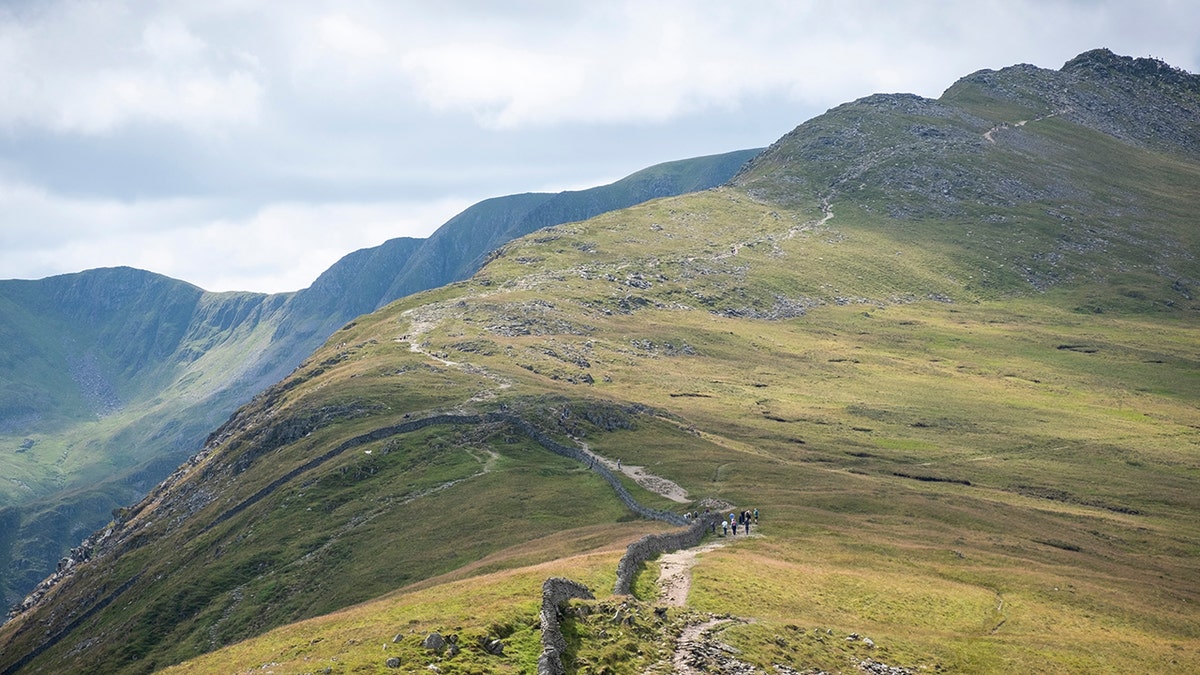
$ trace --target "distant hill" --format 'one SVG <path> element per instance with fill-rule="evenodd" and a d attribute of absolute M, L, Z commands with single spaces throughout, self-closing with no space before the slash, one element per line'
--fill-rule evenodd
<path fill-rule="evenodd" d="M 253 394 L 284 377 L 339 327 L 404 295 L 468 277 L 493 247 L 539 228 L 686 191 L 706 189 L 727 181 L 757 150 L 748 150 L 660 164 L 605 186 L 574 192 L 516 195 L 486 200 L 450 220 L 427 239 L 402 238 L 346 255 L 303 291 L 282 294 L 210 293 L 185 282 L 130 268 L 100 269 L 30 281 L 0 281 L 0 477 L 0 530 L 0 595 L 8 607 L 50 573 L 68 550 L 111 519 L 113 510 L 131 504 L 199 448 L 206 435 Z"/>

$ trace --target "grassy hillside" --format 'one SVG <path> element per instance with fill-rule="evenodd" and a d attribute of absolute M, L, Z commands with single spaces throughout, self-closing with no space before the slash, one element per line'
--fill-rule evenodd
<path fill-rule="evenodd" d="M 371 309 L 377 309 L 400 297 L 468 278 L 477 271 L 491 251 L 506 242 L 544 227 L 586 219 L 602 213 L 638 204 L 652 199 L 704 190 L 725 183 L 762 149 L 749 149 L 659 164 L 643 169 L 610 184 L 582 190 L 548 194 L 525 194 L 484 201 L 458 215 L 426 240 L 408 265 L 394 274 L 388 290 Z"/>
<path fill-rule="evenodd" d="M 589 282 L 572 262 L 529 275 L 523 262 L 547 244 L 513 246 L 476 284 L 452 289 L 433 302 L 396 306 L 345 331 L 350 351 L 334 381 L 377 380 L 339 391 L 362 398 L 394 377 L 419 376 L 425 396 L 465 388 L 455 399 L 418 404 L 387 397 L 396 411 L 455 403 L 477 407 L 520 406 L 516 391 L 563 390 L 552 406 L 561 434 L 584 432 L 592 448 L 677 480 L 697 498 L 714 497 L 763 510 L 762 536 L 707 555 L 697 570 L 691 608 L 753 619 L 725 635 L 749 662 L 846 670 L 849 656 L 872 656 L 898 665 L 964 671 L 1087 672 L 1196 665 L 1196 521 L 1197 363 L 1190 347 L 1196 321 L 1183 312 L 1109 315 L 1080 314 L 1070 294 L 975 302 L 827 303 L 789 321 L 731 318 L 674 306 L 668 282 L 637 291 L 648 305 L 622 311 L 630 285 Z M 448 538 L 412 541 L 407 531 L 367 545 L 362 537 L 346 548 L 356 570 L 313 588 L 294 587 L 277 599 L 280 606 L 311 595 L 326 598 L 373 583 L 382 568 L 395 588 L 403 587 L 407 544 L 438 560 L 460 549 L 461 513 L 474 522 L 476 498 L 486 499 L 489 527 L 502 530 L 509 547 L 477 549 L 470 559 L 497 551 L 470 575 L 519 564 L 520 594 L 509 573 L 413 593 L 273 634 L 196 665 L 196 672 L 221 671 L 220 663 L 284 663 L 278 672 L 306 672 L 313 663 L 382 666 L 381 644 L 412 628 L 404 658 L 423 664 L 416 642 L 429 630 L 487 633 L 506 623 L 517 626 L 510 639 L 531 641 L 538 581 L 554 572 L 579 576 L 606 598 L 620 544 L 635 533 L 624 527 L 591 544 L 599 553 L 529 570 L 522 566 L 563 557 L 562 545 L 542 547 L 532 533 L 503 523 L 514 492 L 487 495 L 483 483 L 465 484 L 448 509 L 431 500 L 420 508 Z M 582 241 L 628 240 L 592 257 L 592 264 L 665 266 L 634 254 L 651 235 L 675 240 L 691 232 L 697 216 L 724 214 L 746 222 L 783 213 L 727 191 L 654 205 L 551 233 L 565 253 Z M 800 247 L 844 265 L 859 257 L 834 219 L 827 229 L 786 239 L 778 230 L 781 251 L 743 247 L 736 258 L 751 276 L 794 265 Z M 533 500 L 568 490 L 593 523 L 618 525 L 611 495 L 588 492 L 544 471 L 520 481 Z M 634 429 L 600 432 L 578 417 L 599 399 L 645 405 Z M 621 671 L 650 667 L 659 656 L 643 642 L 617 660 L 599 639 L 579 646 L 579 659 L 612 659 Z M 442 662 L 443 672 L 529 667 L 538 650 L 525 648 L 500 663 L 480 659 Z M 339 519 L 351 532 L 404 527 L 413 514 L 393 507 L 363 526 Z M 421 327 L 420 347 L 467 370 L 414 354 L 402 339 Z M 514 596 L 481 614 L 471 598 L 506 593 Z M 537 290 L 541 283 L 556 288 L 550 322 L 535 313 L 549 303 Z M 869 636 L 880 648 L 869 654 L 844 640 L 851 632 Z M 280 569 L 246 581 L 242 594 L 283 576 Z M 681 215 L 686 201 L 689 226 L 672 227 L 671 210 Z M 346 540 L 321 534 L 316 538 L 334 547 Z M 455 613 L 456 592 L 472 611 Z M 578 630 L 603 630 L 600 617 Z M 504 454 L 509 444 L 484 445 Z"/>
<path fill-rule="evenodd" d="M 208 433 L 257 392 L 291 372 L 302 359 L 348 321 L 404 295 L 470 276 L 493 247 L 540 227 L 580 219 L 661 196 L 711 187 L 727 180 L 757 151 L 745 150 L 666 163 L 646 169 L 609 185 L 565 193 L 515 195 L 482 201 L 448 222 L 427 239 L 400 238 L 347 255 L 301 292 L 281 294 L 209 293 L 184 282 L 129 268 L 95 270 L 36 281 L 0 281 L 0 459 L 0 509 L 15 531 L 0 539 L 0 600 L 5 608 L 18 601 L 50 573 L 69 550 L 108 521 L 114 509 L 134 503 L 199 447 Z"/>
<path fill-rule="evenodd" d="M 272 315 L 284 298 L 245 293 L 211 294 L 185 283 L 138 270 L 114 268 L 33 281 L 6 281 L 0 287 L 6 331 L 0 412 L 0 508 L 7 509 L 12 528 L 0 544 L 0 595 L 14 602 L 46 576 L 66 550 L 109 520 L 113 509 L 136 500 L 194 451 L 200 441 L 221 419 L 216 410 L 232 408 L 239 400 L 227 387 L 255 366 L 271 334 Z"/>
<path fill-rule="evenodd" d="M 1036 122 L 1011 117 L 1011 96 L 984 88 L 965 106 L 906 97 L 870 97 L 805 124 L 767 151 L 730 187 L 666 199 L 540 231 L 506 245 L 471 280 L 406 298 L 343 327 L 290 376 L 239 411 L 191 461 L 114 524 L 37 604 L 0 629 L 0 672 L 154 671 L 174 663 L 180 672 L 385 672 L 393 655 L 411 672 L 434 662 L 441 673 L 533 672 L 540 650 L 536 629 L 540 581 L 558 574 L 587 583 L 599 598 L 566 619 L 572 672 L 670 672 L 673 643 L 683 630 L 715 615 L 732 617 L 718 637 L 754 668 L 851 672 L 865 659 L 918 672 L 1188 672 L 1200 668 L 1200 518 L 1200 359 L 1196 353 L 1198 248 L 1190 218 L 1200 204 L 1200 173 L 1186 146 L 1163 149 L 1061 115 Z M 757 534 L 700 555 L 686 607 L 655 613 L 654 563 L 640 573 L 633 598 L 612 597 L 613 572 L 625 544 L 665 525 L 634 517 L 590 466 L 553 454 L 530 430 L 671 479 L 687 490 L 691 503 L 678 504 L 626 482 L 634 498 L 651 507 L 690 511 L 711 498 L 763 513 Z M 1061 75 L 1019 69 L 997 79 L 1035 99 Z M 460 634 L 464 652 L 439 659 L 418 645 L 429 630 Z M 504 656 L 485 655 L 476 645 L 481 636 L 506 640 Z"/>

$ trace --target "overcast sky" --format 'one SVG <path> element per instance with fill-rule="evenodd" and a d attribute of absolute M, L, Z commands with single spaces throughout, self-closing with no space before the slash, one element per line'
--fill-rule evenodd
<path fill-rule="evenodd" d="M 425 237 L 460 210 L 490 196 L 599 186 L 658 162 L 768 145 L 790 129 L 840 103 L 878 92 L 906 92 L 935 97 L 968 72 L 1023 63 L 1056 69 L 1078 53 L 1101 46 L 1128 56 L 1153 56 L 1191 72 L 1200 72 L 1200 4 L 1191 0 L 771 1 L 766 0 L 457 2 L 208 0 L 197 2 L 0 0 L 0 279 L 37 277 L 122 264 L 151 270 L 213 290 L 287 291 L 301 289 L 344 254 L 400 236 Z"/>

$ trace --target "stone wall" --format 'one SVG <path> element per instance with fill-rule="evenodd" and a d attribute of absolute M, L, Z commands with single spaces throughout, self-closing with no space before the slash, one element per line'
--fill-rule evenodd
<path fill-rule="evenodd" d="M 380 428 L 346 440 L 324 453 L 280 476 L 248 498 L 220 515 L 208 525 L 208 529 L 227 520 L 301 474 L 307 472 L 352 448 L 393 436 L 412 432 L 435 425 L 476 425 L 488 423 L 505 423 L 514 427 L 551 452 L 590 465 L 592 469 L 609 483 L 618 498 L 631 510 L 640 516 L 677 525 L 689 524 L 682 516 L 671 511 L 652 509 L 638 503 L 615 475 L 604 466 L 593 460 L 582 448 L 559 443 L 529 422 L 514 414 L 494 412 L 482 414 L 439 414 L 407 421 L 399 424 Z M 151 502 L 152 494 L 135 509 Z"/>
<path fill-rule="evenodd" d="M 712 524 L 721 522 L 722 514 L 712 513 L 700 517 L 685 529 L 672 532 L 647 535 L 630 544 L 617 566 L 616 579 L 613 592 L 617 595 L 629 595 L 633 578 L 640 564 L 649 560 L 663 553 L 696 546 L 710 529 Z"/>
<path fill-rule="evenodd" d="M 550 577 L 543 583 L 541 608 L 540 612 L 541 638 L 543 650 L 538 663 L 538 675 L 565 675 L 565 670 L 562 664 L 562 655 L 566 649 L 566 642 L 562 635 L 559 617 L 559 608 L 572 599 L 594 599 L 594 595 L 585 585 L 560 577 Z"/>
<path fill-rule="evenodd" d="M 485 416 L 491 421 L 504 421 L 509 423 L 551 452 L 591 465 L 591 469 L 607 481 L 621 501 L 632 511 L 645 518 L 657 520 L 676 525 L 688 525 L 689 521 L 679 514 L 669 511 L 649 508 L 637 502 L 617 476 L 600 463 L 595 461 L 580 447 L 563 445 L 552 439 L 536 427 L 519 417 L 495 414 Z"/>
<path fill-rule="evenodd" d="M 290 481 L 353 448 L 396 435 L 414 432 L 434 425 L 475 425 L 491 423 L 509 424 L 551 452 L 586 464 L 609 484 L 624 505 L 639 516 L 683 526 L 690 522 L 675 512 L 649 508 L 637 502 L 616 475 L 580 447 L 561 444 L 520 416 L 505 411 L 480 414 L 439 414 L 410 420 L 380 428 L 348 439 L 282 475 L 215 517 L 205 526 L 206 531 L 251 507 Z M 12 619 L 40 604 L 52 588 L 73 575 L 79 563 L 94 557 L 108 557 L 134 545 L 128 522 L 150 508 L 173 513 L 176 524 L 188 518 L 213 501 L 214 494 L 204 489 L 204 484 L 218 472 L 231 468 L 228 463 L 203 466 L 197 480 L 187 480 L 230 435 L 212 434 L 203 451 L 194 456 L 135 505 L 121 511 L 121 515 L 105 531 L 95 533 L 60 564 L 60 570 L 45 580 L 20 605 L 13 607 L 7 618 Z M 631 545 L 618 570 L 618 592 L 625 593 L 638 564 L 666 550 L 694 545 L 704 533 L 694 526 L 677 534 L 653 535 Z M 620 570 L 627 567 L 632 570 L 623 575 Z M 45 644 L 51 647 L 55 639 Z"/>

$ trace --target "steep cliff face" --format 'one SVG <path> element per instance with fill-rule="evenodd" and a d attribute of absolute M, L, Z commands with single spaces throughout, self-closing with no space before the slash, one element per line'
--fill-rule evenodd
<path fill-rule="evenodd" d="M 190 284 L 132 268 L 111 268 L 58 276 L 39 281 L 0 281 L 0 297 L 12 322 L 6 327 L 13 348 L 5 348 L 5 381 L 24 388 L 35 382 L 44 403 L 38 405 L 35 416 L 46 421 L 112 414 L 169 386 L 198 358 L 229 340 L 238 331 L 254 331 L 260 322 L 271 320 L 282 299 L 251 293 L 209 294 Z M 23 398 L 18 394 L 7 393 L 3 409 L 22 405 Z M 15 418 L 7 414 L 0 422 L 0 426 L 19 431 Z M 60 387 L 64 370 L 73 385 Z"/>
<path fill-rule="evenodd" d="M 8 281 L 0 285 L 6 307 L 14 321 L 6 326 L 8 341 L 5 351 L 6 383 L 30 385 L 38 382 L 40 374 L 53 378 L 39 387 L 41 396 L 30 400 L 15 391 L 5 391 L 0 410 L 9 411 L 0 418 L 0 428 L 15 429 L 21 414 L 33 414 L 41 418 L 110 413 L 134 393 L 124 373 L 141 365 L 158 364 L 178 346 L 202 291 L 187 284 L 130 269 L 111 269 L 49 278 L 40 282 Z M 72 384 L 67 386 L 56 377 L 63 369 L 56 366 L 64 361 Z"/>

